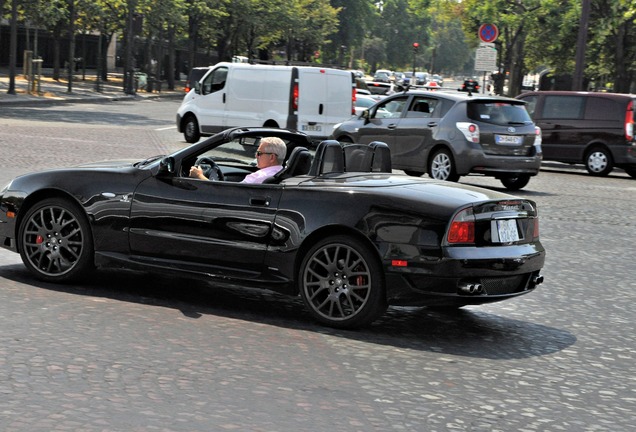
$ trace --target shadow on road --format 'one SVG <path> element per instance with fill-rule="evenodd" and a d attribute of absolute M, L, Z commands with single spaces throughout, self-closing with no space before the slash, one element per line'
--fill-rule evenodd
<path fill-rule="evenodd" d="M 261 290 L 218 288 L 201 281 L 175 277 L 168 278 L 157 275 L 127 271 L 98 271 L 93 281 L 82 285 L 57 285 L 40 282 L 33 279 L 23 265 L 0 266 L 0 278 L 47 290 L 161 307 L 179 310 L 184 316 L 196 319 L 206 314 L 286 328 L 317 332 L 334 336 L 393 347 L 469 357 L 495 359 L 520 359 L 553 354 L 575 344 L 576 337 L 568 331 L 496 315 L 482 311 L 477 307 L 444 312 L 426 308 L 391 307 L 385 315 L 368 327 L 356 330 L 338 330 L 316 324 L 307 313 L 300 298 L 293 298 Z"/>

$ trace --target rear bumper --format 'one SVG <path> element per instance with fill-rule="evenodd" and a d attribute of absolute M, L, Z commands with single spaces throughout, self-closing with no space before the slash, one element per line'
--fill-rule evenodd
<path fill-rule="evenodd" d="M 545 251 L 540 244 L 528 245 L 511 246 L 503 249 L 498 256 L 481 256 L 476 248 L 458 248 L 447 257 L 442 258 L 434 263 L 401 267 L 385 266 L 387 294 L 390 305 L 464 305 L 489 303 L 503 300 L 530 292 L 544 280 L 540 273 L 545 261 Z"/>

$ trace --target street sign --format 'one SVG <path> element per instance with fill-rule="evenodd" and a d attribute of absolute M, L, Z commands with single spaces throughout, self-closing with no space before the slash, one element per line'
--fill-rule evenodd
<path fill-rule="evenodd" d="M 478 71 L 491 72 L 497 70 L 497 50 L 493 48 L 489 47 L 481 47 L 476 50 L 475 63 L 475 70 Z"/>
<path fill-rule="evenodd" d="M 498 35 L 498 29 L 496 25 L 492 24 L 482 24 L 479 29 L 478 34 L 479 37 L 482 42 L 491 43 L 497 39 Z"/>

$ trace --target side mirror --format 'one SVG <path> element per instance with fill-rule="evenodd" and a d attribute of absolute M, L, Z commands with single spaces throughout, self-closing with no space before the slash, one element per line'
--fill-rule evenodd
<path fill-rule="evenodd" d="M 362 111 L 361 118 L 363 118 L 365 120 L 365 124 L 369 123 L 370 119 L 370 113 L 369 109 Z"/>
<path fill-rule="evenodd" d="M 170 174 L 174 174 L 175 168 L 175 159 L 172 157 L 165 157 L 160 161 L 158 174 L 164 174 L 168 173 Z"/>
<path fill-rule="evenodd" d="M 200 81 L 196 81 L 194 85 L 194 90 L 196 94 L 200 94 L 201 92 L 200 85 Z"/>

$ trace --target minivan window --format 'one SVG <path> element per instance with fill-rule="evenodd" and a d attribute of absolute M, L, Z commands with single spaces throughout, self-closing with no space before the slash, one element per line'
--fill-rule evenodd
<path fill-rule="evenodd" d="M 201 84 L 201 92 L 203 95 L 215 92 L 223 89 L 224 88 L 228 72 L 228 69 L 224 67 L 220 67 L 208 75 Z"/>
<path fill-rule="evenodd" d="M 585 114 L 585 119 L 602 120 L 622 120 L 625 114 L 621 112 L 621 106 L 616 102 L 609 99 L 597 97 L 589 97 L 587 102 Z"/>
<path fill-rule="evenodd" d="M 499 125 L 523 125 L 533 123 L 523 104 L 513 104 L 499 101 L 495 102 L 484 102 L 481 101 L 468 103 L 467 115 L 471 120 Z"/>
<path fill-rule="evenodd" d="M 584 97 L 578 96 L 563 96 L 546 96 L 544 102 L 543 114 L 542 118 L 547 119 L 577 119 L 582 117 L 583 109 L 585 100 Z"/>

